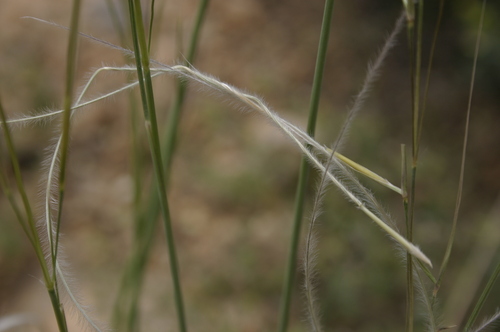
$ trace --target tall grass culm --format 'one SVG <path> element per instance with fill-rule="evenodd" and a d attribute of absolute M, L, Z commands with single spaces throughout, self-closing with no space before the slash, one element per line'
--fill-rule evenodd
<path fill-rule="evenodd" d="M 407 1 L 387 3 L 289 0 L 282 2 L 236 0 L 142 1 L 73 1 L 57 7 L 53 2 L 6 1 L 0 15 L 0 138 L 0 331 L 447 331 L 498 331 L 500 255 L 498 122 L 499 50 L 497 40 L 499 4 L 489 1 Z"/>

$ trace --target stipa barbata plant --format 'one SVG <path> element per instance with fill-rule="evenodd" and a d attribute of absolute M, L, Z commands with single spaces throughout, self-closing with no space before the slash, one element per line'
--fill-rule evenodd
<path fill-rule="evenodd" d="M 189 66 L 183 65 L 168 66 L 149 58 L 142 41 L 142 47 L 137 40 L 138 48 L 133 52 L 107 43 L 107 45 L 120 50 L 129 55 L 139 56 L 141 60 L 136 67 L 125 66 L 115 67 L 103 67 L 93 72 L 74 103 L 70 108 L 70 114 L 65 111 L 48 111 L 38 116 L 11 120 L 10 123 L 26 123 L 43 119 L 52 120 L 60 113 L 69 114 L 69 118 L 76 112 L 84 107 L 133 88 L 147 81 L 144 77 L 135 82 L 129 83 L 111 92 L 96 98 L 85 100 L 86 93 L 91 85 L 105 72 L 115 71 L 134 74 L 145 63 L 152 66 L 147 70 L 141 69 L 143 77 L 149 70 L 151 78 L 167 74 L 195 84 L 202 89 L 236 105 L 241 109 L 256 112 L 264 116 L 288 137 L 304 154 L 321 175 L 318 193 L 314 201 L 313 215 L 311 225 L 311 231 L 319 214 L 322 198 L 322 194 L 328 183 L 332 183 L 358 208 L 366 214 L 404 249 L 426 264 L 430 265 L 430 261 L 419 249 L 404 238 L 394 227 L 387 215 L 370 192 L 358 183 L 356 178 L 346 167 L 352 168 L 380 182 L 402 195 L 404 191 L 376 174 L 340 155 L 337 151 L 353 118 L 367 94 L 366 92 L 376 76 L 398 29 L 395 30 L 369 72 L 366 81 L 357 98 L 336 143 L 329 149 L 320 144 L 304 131 L 283 119 L 278 115 L 258 97 L 245 92 L 206 74 L 200 72 Z M 61 151 L 62 136 L 55 145 L 49 164 L 49 172 L 45 192 L 46 230 L 48 246 L 58 248 L 54 239 L 58 237 L 59 232 L 54 230 L 51 221 L 54 215 L 60 213 L 60 204 L 52 192 L 53 185 L 57 182 L 58 174 L 57 168 L 59 151 Z M 307 262 L 306 273 L 312 274 L 311 264 L 314 251 L 312 247 L 313 237 L 308 235 L 307 253 L 305 260 Z M 322 330 L 314 306 L 314 299 L 311 295 L 308 303 L 314 323 L 313 331 Z M 66 285 L 66 280 L 57 258 L 54 263 L 60 279 L 59 285 Z M 421 279 L 420 270 L 423 265 L 418 265 L 414 261 L 409 264 L 415 267 L 415 279 Z M 435 331 L 438 327 L 437 323 L 432 323 L 429 328 Z M 151 88 L 145 87 L 143 91 L 143 97 Z M 312 278 L 306 277 L 306 283 L 312 283 Z M 401 18 L 396 26 L 401 28 Z M 151 107 L 151 99 L 146 107 Z M 311 286 L 306 286 L 306 290 L 311 290 Z M 166 202 L 166 196 L 161 200 Z"/>
<path fill-rule="evenodd" d="M 287 135 L 292 142 L 308 157 L 313 166 L 324 173 L 324 182 L 331 181 L 359 208 L 364 212 L 392 237 L 405 248 L 418 258 L 430 265 L 430 260 L 416 247 L 407 241 L 378 216 L 381 211 L 372 211 L 379 209 L 366 207 L 368 201 L 372 203 L 377 201 L 371 195 L 363 198 L 368 193 L 355 179 L 351 173 L 341 164 L 341 160 L 351 167 L 360 171 L 366 170 L 340 154 L 332 154 L 330 149 L 326 148 L 314 140 L 300 129 L 280 117 L 274 112 L 260 99 L 253 95 L 244 92 L 226 83 L 220 81 L 215 78 L 183 65 L 168 66 L 155 61 L 150 61 L 155 65 L 151 69 L 152 77 L 167 74 L 177 76 L 184 80 L 199 84 L 202 88 L 240 105 L 242 109 L 257 112 L 267 118 Z M 92 84 L 102 73 L 111 71 L 130 72 L 135 72 L 136 68 L 123 66 L 119 67 L 103 67 L 96 70 L 82 89 L 71 109 L 72 114 L 86 106 L 137 86 L 138 82 L 130 83 L 102 96 L 89 100 L 84 101 L 84 96 Z M 57 167 L 57 157 L 59 153 L 62 139 L 62 135 L 55 144 L 48 168 L 48 176 L 45 194 L 46 226 L 47 233 L 51 232 L 51 224 L 54 199 L 52 192 L 53 185 L 56 181 Z M 6 122 L 12 124 L 54 119 L 64 111 L 56 109 L 36 116 L 10 120 Z M 68 284 L 62 272 L 60 263 L 55 263 L 61 282 L 65 288 Z M 342 176 L 354 183 L 358 188 L 357 192 L 345 185 L 345 181 Z M 365 171 L 366 174 L 381 182 L 388 183 L 384 179 L 371 172 Z M 328 159 L 327 164 L 336 164 L 335 171 L 327 170 L 324 159 Z M 86 318 L 82 305 L 76 305 Z M 71 298 L 75 299 L 69 287 L 68 292 Z M 372 70 L 377 70 L 381 62 L 375 65 Z M 308 150 L 307 145 L 314 147 L 312 151 Z M 394 189 L 396 186 L 389 184 L 388 186 Z M 385 57 L 385 49 L 381 58 Z M 125 52 L 131 54 L 130 50 Z M 52 243 L 49 237 L 49 244 Z"/>
<path fill-rule="evenodd" d="M 358 195 L 344 185 L 339 176 L 330 171 L 325 172 L 326 169 L 320 157 L 330 156 L 330 151 L 314 140 L 308 135 L 298 128 L 280 117 L 274 112 L 260 99 L 250 94 L 245 93 L 238 89 L 205 74 L 199 72 L 192 68 L 181 65 L 169 66 L 161 64 L 155 61 L 151 69 L 153 77 L 162 74 L 174 75 L 188 81 L 197 83 L 212 93 L 216 93 L 239 104 L 245 109 L 257 112 L 265 116 L 288 136 L 305 154 L 310 160 L 313 165 L 325 173 L 328 180 L 333 182 L 337 187 L 363 211 L 402 245 L 424 262 L 430 263 L 427 257 L 423 255 L 419 249 L 407 241 L 394 230 L 387 225 L 369 209 L 365 205 Z M 72 113 L 85 106 L 136 86 L 137 82 L 131 83 L 103 96 L 86 101 L 83 98 L 87 90 L 102 72 L 111 71 L 133 72 L 136 68 L 126 67 L 102 67 L 94 72 L 71 108 Z M 45 201 L 46 217 L 46 230 L 50 233 L 51 225 L 50 221 L 54 202 L 51 192 L 52 185 L 56 182 L 56 173 L 57 157 L 60 147 L 61 137 L 55 145 L 49 168 Z M 7 121 L 13 123 L 32 121 L 40 121 L 40 119 L 54 119 L 62 112 L 57 110 L 31 117 Z M 64 286 L 68 284 L 60 268 L 60 264 L 56 264 L 61 282 Z M 307 149 L 306 144 L 315 148 L 312 152 Z M 361 168 L 354 163 L 350 162 L 353 167 Z M 336 165 L 340 165 L 335 156 Z M 77 307 L 84 312 L 79 304 Z M 346 168 L 340 168 L 344 173 Z"/>

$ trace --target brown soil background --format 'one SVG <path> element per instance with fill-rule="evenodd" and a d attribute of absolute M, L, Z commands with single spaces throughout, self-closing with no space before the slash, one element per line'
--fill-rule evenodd
<path fill-rule="evenodd" d="M 283 273 L 293 211 L 294 194 L 300 155 L 289 142 L 262 118 L 237 111 L 209 95 L 190 88 L 180 130 L 179 146 L 175 157 L 169 194 L 190 331 L 268 331 L 276 329 Z M 100 320 L 108 322 L 132 241 L 130 154 L 130 126 L 126 95 L 86 108 L 74 123 L 63 228 L 65 253 L 83 297 Z M 283 117 L 304 128 L 324 1 L 211 0 L 194 67 L 264 98 Z M 345 331 L 400 331 L 404 325 L 405 299 L 405 272 L 388 239 L 334 189 L 326 196 L 325 213 L 319 227 L 318 292 L 326 330 Z M 415 239 L 437 266 L 441 260 L 452 220 L 479 5 L 456 0 L 447 5 L 436 54 L 423 137 L 416 220 Z M 442 291 L 445 325 L 455 324 L 460 311 L 479 271 L 467 269 L 469 259 L 479 264 L 498 261 L 499 226 L 498 197 L 500 186 L 499 120 L 500 46 L 498 39 L 500 7 L 492 1 L 488 6 L 475 89 L 463 204 L 454 254 Z M 0 92 L 4 107 L 12 117 L 46 108 L 59 108 L 62 102 L 67 32 L 21 17 L 34 16 L 65 25 L 69 24 L 70 1 L 46 1 L 6 0 L 0 6 Z M 335 139 L 349 103 L 362 81 L 366 65 L 394 24 L 400 10 L 400 3 L 364 1 L 336 1 L 317 132 L 318 141 L 328 144 Z M 342 152 L 398 184 L 400 175 L 400 143 L 410 144 L 410 94 L 406 40 L 403 32 L 368 102 L 354 124 Z M 28 331 L 55 331 L 50 304 L 42 283 L 36 260 L 2 192 L 0 196 L 0 318 L 15 313 L 32 313 L 40 322 Z M 141 304 L 141 331 L 175 331 L 176 325 L 163 229 L 159 226 L 147 272 Z M 158 14 L 152 57 L 168 64 L 179 61 L 178 35 L 186 46 L 198 1 L 168 1 Z M 32 200 L 40 202 L 36 187 L 43 174 L 41 163 L 57 128 L 56 124 L 24 127 L 16 131 L 16 145 Z M 80 31 L 118 44 L 104 1 L 84 0 Z M 90 70 L 104 64 L 123 64 L 120 52 L 82 39 L 80 46 L 77 83 L 82 85 Z M 160 120 L 163 124 L 175 91 L 172 78 L 159 78 L 155 87 Z M 403 228 L 403 215 L 400 198 L 366 181 Z M 305 331 L 303 298 L 297 285 L 293 306 L 290 331 Z M 96 95 L 124 82 L 125 75 L 109 74 L 90 93 Z M 492 314 L 500 296 L 497 285 L 484 312 Z M 428 3 L 426 23 L 431 28 L 435 21 L 436 5 Z M 425 47 L 428 51 L 432 28 L 425 30 Z M 149 155 L 145 144 L 144 164 L 149 167 Z M 72 319 L 70 331 L 81 330 Z M 482 230 L 488 217 L 490 230 Z M 476 249 L 482 259 L 471 258 Z"/>

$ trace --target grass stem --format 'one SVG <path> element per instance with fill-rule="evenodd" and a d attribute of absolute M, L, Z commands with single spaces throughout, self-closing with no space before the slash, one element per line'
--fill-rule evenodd
<path fill-rule="evenodd" d="M 60 140 L 61 144 L 59 152 L 59 167 L 58 188 L 57 217 L 54 231 L 52 227 L 52 220 L 50 218 L 46 222 L 48 226 L 48 235 L 52 268 L 52 286 L 49 290 L 54 307 L 56 305 L 54 301 L 59 298 L 57 283 L 57 263 L 60 229 L 62 218 L 63 205 L 66 187 L 66 171 L 68 155 L 70 135 L 70 126 L 72 110 L 72 104 L 76 67 L 76 62 L 78 42 L 78 30 L 81 4 L 80 0 L 73 0 L 69 37 L 66 60 L 66 70 L 65 91 L 63 105 L 63 109 L 61 131 L 61 136 Z M 61 320 L 61 317 L 65 318 L 64 313 L 57 312 L 56 317 L 58 322 L 59 328 L 66 327 L 66 322 Z M 60 310 L 63 311 L 62 303 L 59 303 Z M 48 209 L 46 214 L 50 214 Z M 56 293 L 56 298 L 52 293 Z"/>
<path fill-rule="evenodd" d="M 155 174 L 159 200 L 164 223 L 165 233 L 170 263 L 171 274 L 174 291 L 174 297 L 179 327 L 180 332 L 187 332 L 182 294 L 179 275 L 177 257 L 174 240 L 166 191 L 164 173 L 156 115 L 149 62 L 149 57 L 142 18 L 142 14 L 141 5 L 139 0 L 129 0 L 129 7 L 135 55 L 143 105 L 145 121 Z"/>
<path fill-rule="evenodd" d="M 49 269 L 47 265 L 36 226 L 36 224 L 32 210 L 24 185 L 22 178 L 20 165 L 15 150 L 5 114 L 2 104 L 0 99 L 0 120 L 2 124 L 3 131 L 10 157 L 17 188 L 22 199 L 27 221 L 27 226 L 23 219 L 20 210 L 15 202 L 10 189 L 7 185 L 6 177 L 1 171 L 1 184 L 7 197 L 8 196 L 20 224 L 32 245 L 41 268 L 44 282 L 50 297 L 52 306 L 58 326 L 60 332 L 68 332 L 64 310 L 61 303 L 57 289 L 57 284 L 54 280 L 54 277 L 50 275 Z"/>
<path fill-rule="evenodd" d="M 138 303 L 141 294 L 140 290 L 142 282 L 147 259 L 153 242 L 153 237 L 160 209 L 160 204 L 156 188 L 153 187 L 148 197 L 146 207 L 138 213 L 136 213 L 136 229 L 134 241 L 134 248 L 130 259 L 127 265 L 122 284 L 120 294 L 116 303 L 114 318 L 116 325 L 123 321 L 122 317 L 127 317 L 127 327 L 130 332 L 135 329 L 136 322 Z M 167 129 L 163 138 L 162 161 L 165 171 L 165 186 L 168 186 L 171 166 L 176 145 L 181 112 L 184 104 L 187 89 L 187 85 L 183 80 L 177 79 L 177 92 L 175 100 L 169 114 L 167 122 Z M 193 29 L 191 34 L 186 58 L 186 62 L 190 64 L 194 62 L 197 47 L 202 25 L 208 8 L 209 0 L 201 0 L 198 7 Z M 137 142 L 137 132 L 134 136 L 133 142 Z M 132 126 L 135 127 L 135 121 L 132 121 Z M 140 166 L 137 164 L 135 170 Z M 136 170 L 136 177 L 139 176 Z M 138 151 L 135 147 L 133 151 Z M 138 188 L 138 184 L 134 187 Z"/>
<path fill-rule="evenodd" d="M 303 214 L 303 209 L 309 173 L 310 168 L 306 157 L 302 156 L 299 173 L 299 178 L 296 191 L 294 215 L 291 238 L 283 287 L 278 329 L 279 332 L 283 332 L 287 331 L 289 319 L 292 293 L 296 270 L 298 250 Z M 330 29 L 333 14 L 334 0 L 326 0 L 325 5 L 318 49 L 310 103 L 307 133 L 312 137 L 314 136 L 322 83 L 329 37 Z"/>
<path fill-rule="evenodd" d="M 476 40 L 473 65 L 471 76 L 469 93 L 465 124 L 460 170 L 459 180 L 456 200 L 452 226 L 446 249 L 439 272 L 437 283 L 435 287 L 434 294 L 438 293 L 441 283 L 443 274 L 447 267 L 449 259 L 452 249 L 455 237 L 461 203 L 465 170 L 465 164 L 467 149 L 472 102 L 477 65 L 479 53 L 482 30 L 484 21 L 484 17 L 486 5 L 486 0 L 484 0 L 483 3 L 479 21 L 479 25 Z"/>
<path fill-rule="evenodd" d="M 418 133 L 420 120 L 420 113 L 419 109 L 420 99 L 420 86 L 421 64 L 422 42 L 423 19 L 424 11 L 423 13 L 424 0 L 418 1 L 417 12 L 417 30 L 415 36 L 415 27 L 413 19 L 407 21 L 408 39 L 410 54 L 410 66 L 411 70 L 410 74 L 412 97 L 412 154 L 411 177 L 409 201 L 406 210 L 406 237 L 411 243 L 413 240 L 413 228 L 417 170 L 418 158 L 418 151 L 419 137 Z M 413 257 L 407 254 L 407 297 L 406 332 L 412 332 L 414 323 L 414 288 Z"/>

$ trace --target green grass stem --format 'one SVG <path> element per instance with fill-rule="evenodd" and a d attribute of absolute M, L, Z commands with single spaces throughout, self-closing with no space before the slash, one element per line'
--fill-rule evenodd
<path fill-rule="evenodd" d="M 417 27 L 416 42 L 414 70 L 413 97 L 412 122 L 413 164 L 416 166 L 418 158 L 418 153 L 419 149 L 418 146 L 419 126 L 421 114 L 420 109 L 420 104 L 421 94 L 420 90 L 421 78 L 422 56 L 422 47 L 423 27 L 424 5 L 424 0 L 420 0 L 418 3 L 417 22 Z"/>
<path fill-rule="evenodd" d="M 137 319 L 137 304 L 141 294 L 140 291 L 147 259 L 153 242 L 154 231 L 156 227 L 156 223 L 160 209 L 160 204 L 156 188 L 153 187 L 148 197 L 147 204 L 144 210 L 136 215 L 136 228 L 134 244 L 132 255 L 125 272 L 123 284 L 119 297 L 116 303 L 115 314 L 115 322 L 122 321 L 120 317 L 125 316 L 127 317 L 129 331 L 133 331 L 136 327 Z M 165 168 L 165 185 L 167 186 L 178 134 L 178 128 L 182 109 L 186 96 L 187 84 L 183 81 L 179 79 L 177 82 L 177 93 L 172 107 L 169 113 L 166 132 L 163 138 L 162 161 Z M 208 8 L 209 0 L 201 0 L 199 5 L 189 43 L 189 47 L 187 51 L 186 62 L 190 64 L 194 62 L 201 28 Z M 130 296 L 128 297 L 121 292 L 126 292 L 125 285 L 129 288 Z M 117 308 L 129 307 L 126 309 L 119 309 Z M 137 142 L 137 137 L 132 141 Z"/>
<path fill-rule="evenodd" d="M 144 232 L 142 229 L 147 227 L 150 224 L 156 225 L 157 216 L 152 219 L 144 218 L 141 208 L 143 173 L 141 138 L 139 127 L 140 120 L 138 110 L 136 95 L 132 93 L 128 94 L 130 114 L 131 146 L 130 154 L 131 172 L 133 183 L 133 200 L 132 204 L 134 224 L 134 232 L 133 247 L 124 270 L 117 297 L 114 304 L 112 321 L 114 328 L 129 332 L 138 331 L 139 327 L 138 301 L 140 293 L 142 279 L 141 274 L 136 271 L 143 271 L 146 265 L 147 259 L 141 255 L 143 244 L 140 242 Z M 110 0 L 106 0 L 108 11 L 123 47 L 127 44 L 126 32 L 122 24 L 119 19 L 119 11 L 115 4 Z M 124 56 L 127 63 L 134 61 L 133 58 Z M 151 20 L 149 36 L 152 37 L 152 26 L 153 18 Z M 128 81 L 134 81 L 132 73 L 128 75 Z M 156 189 L 153 185 L 152 190 L 156 196 Z M 151 38 L 148 48 L 150 54 Z M 151 234 L 155 227 L 151 227 Z"/>
<path fill-rule="evenodd" d="M 22 179 L 21 170 L 14 146 L 3 107 L 0 99 L 0 118 L 2 125 L 5 141 L 7 146 L 18 191 L 21 197 L 26 215 L 27 225 L 22 216 L 21 212 L 14 199 L 11 191 L 7 184 L 6 177 L 2 172 L 1 177 L 2 187 L 12 206 L 20 224 L 32 245 L 41 268 L 44 281 L 47 289 L 58 326 L 60 332 L 67 332 L 68 330 L 63 306 L 62 306 L 54 277 L 50 274 L 36 227 L 36 223 L 28 197 Z"/>
<path fill-rule="evenodd" d="M 306 157 L 302 156 L 299 173 L 299 178 L 296 191 L 294 215 L 291 238 L 283 286 L 278 331 L 283 332 L 287 331 L 289 319 L 292 294 L 297 263 L 297 259 L 303 214 L 303 210 L 310 168 Z M 319 44 L 310 103 L 307 133 L 312 137 L 314 136 L 322 84 L 331 23 L 333 14 L 334 0 L 326 0 L 325 4 Z"/>
<path fill-rule="evenodd" d="M 148 140 L 150 145 L 155 175 L 161 210 L 163 218 L 171 270 L 171 274 L 174 291 L 174 297 L 179 327 L 180 332 L 187 331 L 178 267 L 174 238 L 171 222 L 165 184 L 164 173 L 156 115 L 150 69 L 149 66 L 149 57 L 142 18 L 142 14 L 141 5 L 139 0 L 129 0 L 130 21 L 131 21 L 134 49 L 143 105 L 146 129 L 148 134 Z"/>
<path fill-rule="evenodd" d="M 413 271 L 412 256 L 408 253 L 406 253 L 406 304 L 405 327 L 405 331 L 412 331 L 413 327 Z M 408 239 L 409 221 L 409 200 L 407 188 L 408 188 L 408 180 L 407 169 L 408 171 L 407 161 L 406 148 L 404 144 L 401 145 L 402 167 L 401 173 L 402 175 L 401 179 L 401 183 L 403 194 L 402 196 L 403 200 L 403 204 L 405 215 L 406 227 L 407 231 L 406 235 Z"/>
<path fill-rule="evenodd" d="M 415 26 L 413 21 L 414 5 L 410 4 L 412 9 L 407 23 L 408 39 L 410 54 L 410 71 L 412 106 L 412 158 L 409 202 L 406 211 L 406 237 L 411 243 L 413 240 L 413 231 L 414 211 L 418 157 L 418 136 L 420 113 L 419 109 L 420 97 L 420 83 L 422 46 L 423 12 L 424 0 L 418 2 L 417 11 L 417 30 L 415 35 Z M 407 254 L 407 295 L 406 328 L 406 332 L 412 332 L 414 323 L 414 288 L 413 257 Z"/>
<path fill-rule="evenodd" d="M 56 237 L 54 241 L 51 220 L 47 220 L 49 227 L 49 234 L 48 234 L 51 251 L 53 282 L 57 283 L 57 270 L 56 268 L 60 229 L 66 183 L 66 172 L 69 144 L 70 124 L 73 93 L 76 68 L 76 63 L 78 40 L 78 30 L 80 14 L 80 0 L 73 1 L 68 44 L 66 62 L 66 69 L 65 92 L 63 106 L 64 111 L 62 117 L 60 159 L 59 184 L 59 191 L 57 211 L 56 228 L 55 233 Z"/>
<path fill-rule="evenodd" d="M 151 52 L 151 46 L 152 42 L 153 30 L 155 14 L 155 0 L 151 0 L 150 7 L 150 16 L 149 23 L 148 42 L 148 54 L 152 53 Z"/>
<path fill-rule="evenodd" d="M 424 90 L 422 102 L 422 110 L 420 116 L 418 127 L 417 136 L 417 155 L 420 145 L 421 137 L 422 133 L 424 116 L 426 112 L 428 95 L 430 84 L 430 79 L 432 71 L 433 65 L 434 56 L 436 49 L 438 37 L 439 32 L 443 16 L 445 0 L 440 0 L 439 8 L 438 17 L 434 31 L 431 48 L 429 54 L 429 59 Z"/>
<path fill-rule="evenodd" d="M 52 306 L 54 309 L 54 311 L 58 327 L 60 332 L 68 332 L 66 317 L 63 305 L 60 300 L 59 292 L 58 292 L 57 288 L 49 288 L 48 291 Z"/>
<path fill-rule="evenodd" d="M 27 223 L 24 219 L 22 212 L 15 199 L 13 192 L 8 183 L 7 176 L 3 173 L 3 167 L 0 171 L 0 187 L 4 193 L 11 206 L 18 221 L 25 234 L 28 238 L 33 247 L 35 246 L 35 241 Z M 3 160 L 0 160 L 0 165 L 3 166 Z M 1 156 L 2 151 L 0 151 Z"/>
<path fill-rule="evenodd" d="M 447 267 L 451 253 L 455 237 L 461 203 L 463 190 L 465 167 L 465 163 L 467 152 L 467 148 L 469 133 L 470 118 L 472 105 L 472 100 L 478 59 L 485 11 L 486 5 L 486 0 L 484 0 L 480 16 L 475 48 L 473 66 L 471 76 L 465 124 L 460 170 L 457 194 L 453 219 L 452 227 L 443 259 L 439 272 L 437 283 L 435 287 L 434 294 L 438 292 L 442 281 L 442 277 Z"/>
<path fill-rule="evenodd" d="M 15 178 L 16 186 L 21 197 L 27 221 L 25 221 L 20 209 L 16 202 L 7 180 L 7 176 L 2 172 L 2 187 L 6 196 L 7 196 L 22 228 L 36 251 L 38 251 L 39 245 L 39 240 L 35 225 L 33 212 L 27 194 L 25 190 L 20 168 L 19 161 L 16 154 L 14 145 L 1 100 L 0 101 L 0 118 L 2 125 L 3 133 Z M 41 256 L 43 256 L 40 249 Z"/>

